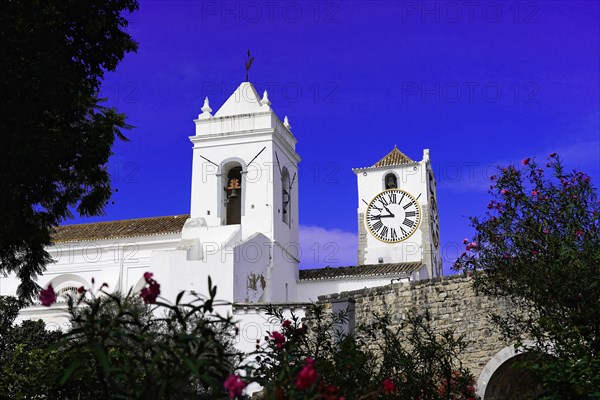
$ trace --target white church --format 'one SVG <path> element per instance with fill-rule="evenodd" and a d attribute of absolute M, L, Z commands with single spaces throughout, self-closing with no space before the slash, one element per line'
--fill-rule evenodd
<path fill-rule="evenodd" d="M 299 237 L 298 165 L 300 158 L 296 151 L 296 139 L 286 116 L 283 121 L 274 113 L 266 91 L 261 99 L 251 82 L 243 82 L 213 115 L 207 98 L 195 123 L 195 134 L 190 137 L 193 147 L 190 214 L 60 226 L 54 236 L 54 245 L 48 250 L 55 261 L 37 281 L 44 288 L 51 284 L 59 296 L 59 301 L 50 307 L 35 305 L 21 311 L 20 319 L 44 319 L 50 326 L 61 327 L 68 323 L 66 296 L 81 286 L 91 287 L 93 277 L 97 286 L 107 282 L 109 291 L 139 291 L 144 285 L 143 273 L 150 271 L 161 285 L 161 296 L 172 301 L 181 290 L 207 293 L 209 275 L 217 288 L 217 298 L 231 304 L 228 309 L 240 323 L 240 349 L 251 349 L 272 327 L 258 307 L 270 302 L 302 315 L 305 307 L 321 295 L 384 285 L 400 281 L 434 278 L 442 274 L 435 181 L 428 150 L 424 150 L 422 160 L 414 161 L 395 148 L 372 166 L 353 169 L 357 177 L 358 258 L 355 266 L 299 270 Z M 15 295 L 19 282 L 14 275 L 0 276 L 0 295 Z"/>

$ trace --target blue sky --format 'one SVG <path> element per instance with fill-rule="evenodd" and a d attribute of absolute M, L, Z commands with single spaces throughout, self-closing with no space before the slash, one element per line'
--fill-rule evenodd
<path fill-rule="evenodd" d="M 518 163 L 525 157 L 545 158 L 550 152 L 558 152 L 569 166 L 589 173 L 597 186 L 600 176 L 600 3 L 595 1 L 488 1 L 484 2 L 408 1 L 280 1 L 142 1 L 138 12 L 132 15 L 129 30 L 139 44 L 139 53 L 128 55 L 116 72 L 107 75 L 102 91 L 109 105 L 115 105 L 135 128 L 127 133 L 130 143 L 117 143 L 109 166 L 117 192 L 103 217 L 73 220 L 69 223 L 189 213 L 192 124 L 207 94 L 215 111 L 244 78 L 244 63 L 248 48 L 256 58 L 249 78 L 260 93 L 268 88 L 273 109 L 279 116 L 288 115 L 298 142 L 297 150 L 302 158 L 299 181 L 301 240 L 304 249 L 302 267 L 355 264 L 356 252 L 356 180 L 351 168 L 371 165 L 396 146 L 412 159 L 421 159 L 423 148 L 429 148 L 438 184 L 442 247 L 446 273 L 458 251 L 461 239 L 472 234 L 467 217 L 482 214 L 489 199 L 488 179 L 497 164 Z M 332 240 L 338 245 L 334 252 L 323 247 Z"/>

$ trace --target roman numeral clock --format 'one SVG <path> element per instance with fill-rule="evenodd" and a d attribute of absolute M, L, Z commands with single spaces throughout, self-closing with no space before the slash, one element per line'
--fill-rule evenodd
<path fill-rule="evenodd" d="M 365 224 L 369 232 L 380 241 L 390 243 L 396 243 L 404 241 L 416 231 L 419 225 L 421 218 L 420 208 L 417 200 L 412 194 L 400 189 L 388 189 L 376 195 L 370 202 L 367 207 L 365 217 Z"/>

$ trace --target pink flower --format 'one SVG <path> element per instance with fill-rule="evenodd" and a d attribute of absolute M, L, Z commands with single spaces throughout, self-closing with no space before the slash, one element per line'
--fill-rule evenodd
<path fill-rule="evenodd" d="M 473 249 L 476 249 L 477 247 L 477 242 L 473 242 L 469 243 L 466 247 L 466 250 L 469 251 Z"/>
<path fill-rule="evenodd" d="M 242 380 L 240 376 L 232 374 L 231 373 L 225 381 L 224 386 L 225 390 L 229 392 L 229 398 L 232 399 L 242 395 L 243 390 L 248 384 Z"/>
<path fill-rule="evenodd" d="M 291 321 L 286 319 L 287 320 L 284 320 L 282 324 L 283 328 L 288 329 L 290 328 L 292 324 Z"/>
<path fill-rule="evenodd" d="M 501 192 L 501 194 L 506 195 L 508 192 L 508 190 L 506 189 L 502 189 Z"/>
<path fill-rule="evenodd" d="M 509 255 L 508 254 L 504 254 L 503 256 L 503 260 L 504 258 L 505 260 L 509 258 Z"/>
<path fill-rule="evenodd" d="M 299 390 L 303 390 L 311 386 L 315 383 L 319 376 L 317 372 L 315 371 L 314 366 L 314 359 L 309 357 L 305 359 L 305 364 L 301 371 L 297 375 L 296 385 Z"/>
<path fill-rule="evenodd" d="M 85 292 L 85 290 L 84 286 L 80 286 L 77 290 L 78 293 L 81 294 Z"/>
<path fill-rule="evenodd" d="M 149 272 L 145 272 L 143 275 L 144 278 L 147 284 L 149 284 L 153 281 L 152 276 L 153 278 L 153 273 Z"/>
<path fill-rule="evenodd" d="M 555 153 L 552 153 L 548 156 L 551 158 L 555 158 L 557 154 L 558 153 L 553 152 Z"/>
<path fill-rule="evenodd" d="M 462 242 L 464 244 L 466 244 L 470 241 L 466 238 L 464 238 Z"/>
<path fill-rule="evenodd" d="M 543 232 L 544 234 L 548 234 L 551 232 L 547 229 L 544 229 Z"/>
<path fill-rule="evenodd" d="M 156 302 L 156 298 L 160 295 L 160 285 L 152 278 L 153 274 L 149 272 L 144 273 L 144 278 L 148 286 L 144 287 L 141 291 L 140 294 L 145 304 L 153 304 Z"/>
<path fill-rule="evenodd" d="M 534 190 L 533 190 L 531 194 L 533 195 L 531 196 L 536 196 L 540 193 L 538 191 Z"/>
<path fill-rule="evenodd" d="M 281 349 L 286 340 L 284 335 L 279 332 L 275 331 L 273 331 L 272 333 L 271 331 L 271 336 L 273 339 L 275 346 L 279 349 Z"/>
<path fill-rule="evenodd" d="M 583 231 L 580 229 L 579 228 L 576 232 L 576 234 L 579 238 L 580 237 L 583 235 Z"/>
<path fill-rule="evenodd" d="M 530 158 L 525 158 L 527 159 L 523 159 L 522 162 L 523 165 L 528 165 L 530 161 Z"/>
<path fill-rule="evenodd" d="M 46 306 L 50 306 L 52 304 L 56 302 L 57 297 L 52 286 L 52 284 L 49 284 L 47 288 L 43 290 L 40 291 L 39 299 L 42 305 Z"/>
<path fill-rule="evenodd" d="M 394 391 L 395 390 L 395 386 L 394 382 L 390 379 L 389 378 L 385 380 L 384 379 L 383 385 L 385 394 L 386 393 L 390 393 Z"/>
<path fill-rule="evenodd" d="M 531 253 L 534 257 L 536 255 L 539 254 L 539 251 L 533 250 L 532 249 Z"/>
<path fill-rule="evenodd" d="M 141 290 L 140 295 L 146 304 L 153 304 L 156 302 L 156 298 L 160 295 L 160 284 L 154 282 L 149 285 L 149 287 L 146 287 Z"/>

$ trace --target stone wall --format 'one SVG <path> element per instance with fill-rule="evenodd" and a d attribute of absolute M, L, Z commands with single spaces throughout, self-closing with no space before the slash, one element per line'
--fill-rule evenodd
<path fill-rule="evenodd" d="M 367 232 L 365 227 L 364 218 L 365 218 L 364 213 L 358 213 L 358 259 L 357 265 L 365 265 L 365 250 L 367 242 Z"/>
<path fill-rule="evenodd" d="M 509 344 L 503 342 L 497 328 L 490 323 L 488 316 L 492 309 L 501 309 L 507 306 L 507 302 L 499 299 L 492 299 L 474 292 L 471 279 L 460 276 L 453 276 L 428 280 L 396 284 L 318 297 L 320 302 L 330 307 L 331 303 L 344 298 L 355 299 L 355 316 L 357 325 L 370 319 L 374 313 L 390 312 L 393 316 L 393 320 L 399 321 L 411 307 L 421 310 L 427 309 L 431 313 L 433 326 L 441 331 L 449 328 L 464 336 L 469 345 L 462 355 L 463 366 L 468 368 L 477 379 L 485 365 L 501 350 Z"/>

